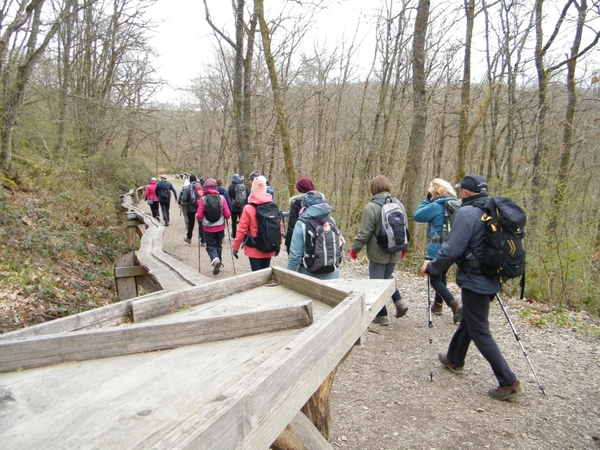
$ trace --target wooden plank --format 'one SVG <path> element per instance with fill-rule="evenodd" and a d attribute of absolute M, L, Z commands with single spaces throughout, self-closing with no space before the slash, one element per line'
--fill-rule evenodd
<path fill-rule="evenodd" d="M 115 278 L 122 278 L 129 277 L 142 276 L 147 274 L 147 270 L 140 266 L 133 266 L 129 267 L 114 267 L 114 274 Z"/>
<path fill-rule="evenodd" d="M 275 280 L 284 286 L 313 298 L 314 300 L 323 302 L 333 307 L 336 306 L 348 296 L 348 292 L 329 285 L 318 279 L 279 267 L 272 267 Z"/>
<path fill-rule="evenodd" d="M 208 449 L 268 448 L 292 420 L 298 411 L 333 370 L 356 339 L 349 340 L 346 333 L 360 323 L 364 312 L 364 293 L 359 293 L 349 297 L 324 318 L 314 323 L 306 333 L 302 333 L 273 355 L 242 380 L 224 391 L 217 401 L 196 412 L 190 412 L 190 416 L 174 431 L 166 430 L 157 437 L 151 448 L 163 448 L 200 447 Z"/>
<path fill-rule="evenodd" d="M 0 372 L 44 366 L 69 361 L 78 361 L 166 349 L 181 346 L 237 338 L 250 335 L 309 326 L 312 322 L 312 302 L 308 301 L 293 305 L 267 309 L 258 309 L 225 316 L 194 319 L 172 323 L 150 324 L 140 324 L 117 328 L 52 335 L 0 343 Z"/>
<path fill-rule="evenodd" d="M 136 282 L 134 278 L 125 279 L 117 277 L 117 269 L 120 267 L 129 267 L 134 266 L 134 255 L 132 251 L 117 260 L 114 265 L 114 273 L 118 300 L 122 301 L 137 297 L 139 294 Z"/>
<path fill-rule="evenodd" d="M 131 306 L 134 300 L 127 300 L 99 308 L 54 320 L 22 329 L 0 335 L 0 342 L 13 340 L 23 338 L 57 333 L 119 325 L 131 321 Z"/>
<path fill-rule="evenodd" d="M 290 424 L 286 428 L 276 441 L 269 447 L 274 450 L 331 450 L 334 448 L 306 416 L 302 412 L 298 412 Z"/>
<path fill-rule="evenodd" d="M 162 291 L 162 287 L 156 280 L 153 276 L 148 275 L 144 276 L 138 276 L 134 278 L 138 286 L 142 287 L 146 292 L 151 293 Z"/>
<path fill-rule="evenodd" d="M 241 275 L 235 277 L 235 282 L 230 279 L 226 279 L 210 282 L 193 290 L 181 291 L 174 295 L 140 301 L 135 303 L 132 308 L 134 322 L 139 322 L 167 314 L 180 309 L 197 305 L 216 300 L 223 297 L 245 291 L 268 283 L 272 277 L 271 268 L 262 270 Z"/>

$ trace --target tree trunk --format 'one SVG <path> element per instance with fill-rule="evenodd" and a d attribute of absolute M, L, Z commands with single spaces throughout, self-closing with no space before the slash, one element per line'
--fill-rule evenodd
<path fill-rule="evenodd" d="M 286 177 L 288 183 L 294 183 L 296 179 L 293 162 L 293 157 L 288 129 L 287 128 L 283 98 L 279 84 L 275 63 L 271 50 L 270 41 L 270 37 L 264 15 L 264 7 L 263 0 L 255 0 L 255 11 L 258 19 L 262 40 L 264 53 L 267 66 L 273 94 L 278 128 L 280 134 L 283 151 Z"/>
<path fill-rule="evenodd" d="M 411 217 L 416 207 L 416 190 L 421 187 L 421 169 L 425 144 L 425 135 L 427 120 L 427 93 L 425 64 L 426 58 L 426 38 L 430 4 L 430 0 L 419 0 L 418 10 L 416 18 L 413 45 L 413 115 L 408 154 L 402 184 L 401 192 L 408 216 Z"/>

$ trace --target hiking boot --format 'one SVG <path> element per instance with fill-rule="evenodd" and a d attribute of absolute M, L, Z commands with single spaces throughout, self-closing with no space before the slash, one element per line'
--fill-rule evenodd
<path fill-rule="evenodd" d="M 431 306 L 431 313 L 437 315 L 442 315 L 443 304 L 442 303 L 438 303 L 435 301 L 434 301 Z"/>
<path fill-rule="evenodd" d="M 201 247 L 206 247 L 206 243 L 201 241 Z"/>
<path fill-rule="evenodd" d="M 186 237 L 185 236 L 183 240 L 187 243 L 190 244 L 191 244 L 191 239 Z"/>
<path fill-rule="evenodd" d="M 167 221 L 164 222 L 165 226 L 169 226 L 169 222 Z"/>
<path fill-rule="evenodd" d="M 219 273 L 221 265 L 220 264 L 220 260 L 218 257 L 213 259 L 211 264 L 213 267 L 213 275 L 217 275 Z"/>
<path fill-rule="evenodd" d="M 453 321 L 455 324 L 460 322 L 462 318 L 462 305 L 458 300 L 454 300 L 448 305 L 451 309 L 453 313 Z"/>
<path fill-rule="evenodd" d="M 517 380 L 508 386 L 499 386 L 494 389 L 489 389 L 488 393 L 491 398 L 498 400 L 505 400 L 519 396 L 523 394 L 524 390 L 519 381 Z"/>
<path fill-rule="evenodd" d="M 380 326 L 389 326 L 389 321 L 388 316 L 379 316 L 379 322 L 378 322 Z"/>
<path fill-rule="evenodd" d="M 408 305 L 406 301 L 404 300 L 397 300 L 399 301 L 394 301 L 394 303 L 396 307 L 396 315 L 395 313 L 396 318 L 399 318 L 405 316 L 408 310 Z"/>
<path fill-rule="evenodd" d="M 450 361 L 444 353 L 439 353 L 438 356 L 439 361 L 447 368 L 452 372 L 456 374 L 463 375 L 464 373 L 464 368 L 463 366 L 459 366 Z"/>

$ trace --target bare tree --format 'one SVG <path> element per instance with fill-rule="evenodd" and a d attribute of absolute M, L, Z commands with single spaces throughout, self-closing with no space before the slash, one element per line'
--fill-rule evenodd
<path fill-rule="evenodd" d="M 409 146 L 409 151 L 401 188 L 402 197 L 410 217 L 416 206 L 416 191 L 421 185 L 421 170 L 425 145 L 425 133 L 427 122 L 427 105 L 428 101 L 425 65 L 427 55 L 426 50 L 426 39 L 428 24 L 430 0 L 419 0 L 416 18 L 413 45 L 413 58 L 412 62 L 413 72 L 413 118 Z"/>

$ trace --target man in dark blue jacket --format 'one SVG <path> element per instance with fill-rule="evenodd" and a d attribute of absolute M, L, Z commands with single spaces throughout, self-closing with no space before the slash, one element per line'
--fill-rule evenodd
<path fill-rule="evenodd" d="M 157 184 L 156 189 L 156 193 L 157 197 L 158 197 L 165 226 L 169 226 L 169 222 L 170 218 L 169 213 L 171 197 L 171 191 L 173 194 L 176 201 L 177 199 L 177 193 L 174 187 L 171 183 L 167 181 L 167 175 L 161 175 L 161 181 Z"/>
<path fill-rule="evenodd" d="M 484 275 L 480 269 L 479 262 L 483 257 L 484 248 L 483 244 L 486 232 L 486 224 L 481 221 L 484 206 L 488 198 L 486 179 L 478 175 L 466 175 L 459 185 L 454 187 L 461 189 L 462 207 L 453 215 L 452 230 L 435 258 L 431 261 L 426 261 L 421 268 L 423 274 L 439 275 L 450 268 L 455 261 L 458 266 L 456 281 L 461 289 L 462 305 L 462 320 L 451 340 L 446 354 L 440 353 L 438 357 L 441 363 L 455 374 L 463 374 L 465 359 L 471 340 L 490 365 L 498 381 L 499 387 L 489 390 L 489 394 L 493 399 L 504 400 L 523 394 L 523 388 L 501 353 L 489 330 L 489 305 L 501 287 L 500 283 Z"/>

